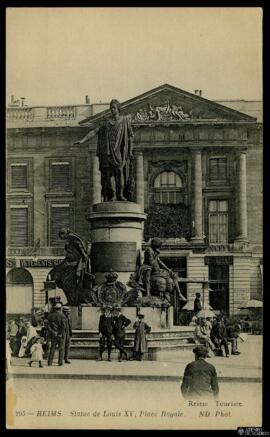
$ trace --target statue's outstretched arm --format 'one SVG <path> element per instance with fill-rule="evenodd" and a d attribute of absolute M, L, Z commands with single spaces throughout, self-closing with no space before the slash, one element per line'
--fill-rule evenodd
<path fill-rule="evenodd" d="M 82 138 L 82 139 L 75 142 L 74 141 L 74 145 L 77 144 L 83 144 L 87 141 L 94 137 L 97 133 L 99 131 L 99 127 L 98 127 L 94 129 L 89 131 L 86 135 L 86 136 Z"/>
<path fill-rule="evenodd" d="M 160 259 L 159 257 L 158 260 L 159 266 L 168 271 L 171 272 L 171 271 Z"/>

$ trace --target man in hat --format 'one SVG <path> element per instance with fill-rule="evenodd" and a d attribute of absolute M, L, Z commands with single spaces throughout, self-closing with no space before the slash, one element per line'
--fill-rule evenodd
<path fill-rule="evenodd" d="M 205 360 L 208 352 L 207 347 L 202 345 L 194 347 L 193 351 L 195 355 L 195 360 L 187 365 L 184 372 L 184 375 L 181 387 L 181 391 L 184 398 L 189 399 L 217 397 L 219 392 L 219 388 L 217 378 L 216 368 Z"/>
<path fill-rule="evenodd" d="M 55 310 L 48 315 L 48 322 L 47 327 L 48 331 L 48 335 L 50 338 L 51 342 L 48 360 L 48 366 L 51 366 L 53 361 L 56 346 L 58 345 L 59 348 L 58 365 L 61 366 L 63 365 L 64 353 L 64 349 L 66 329 L 66 318 L 62 312 L 62 305 L 59 303 L 55 303 Z"/>
<path fill-rule="evenodd" d="M 52 310 L 54 305 L 54 299 L 53 297 L 49 297 L 48 302 L 48 304 L 47 302 L 44 308 L 44 318 L 47 319 L 49 314 Z"/>
<path fill-rule="evenodd" d="M 129 324 L 130 326 L 131 321 L 124 316 L 121 312 L 121 307 L 116 307 L 114 310 L 113 325 L 113 329 L 114 341 L 115 347 L 120 351 L 119 360 L 117 361 L 121 362 L 122 360 L 122 355 L 124 355 L 127 361 L 128 360 L 129 360 L 128 354 L 124 347 L 125 333 L 125 329 Z"/>
<path fill-rule="evenodd" d="M 196 296 L 194 302 L 194 312 L 195 316 L 199 311 L 201 311 L 202 308 L 201 295 L 200 293 L 196 293 Z"/>
<path fill-rule="evenodd" d="M 238 355 L 242 353 L 238 351 L 237 346 L 237 339 L 240 332 L 240 328 L 238 324 L 234 321 L 233 320 L 229 320 L 226 324 L 226 334 L 227 342 L 231 343 L 231 354 L 234 355 Z"/>
<path fill-rule="evenodd" d="M 66 325 L 65 338 L 64 355 L 64 359 L 65 363 L 70 364 L 69 358 L 70 346 L 72 334 L 72 322 L 70 316 L 70 308 L 67 306 L 63 306 L 62 310 L 66 320 L 65 319 Z"/>
<path fill-rule="evenodd" d="M 102 361 L 102 355 L 105 349 L 105 345 L 107 346 L 108 354 L 108 361 L 111 361 L 111 353 L 113 337 L 113 320 L 111 312 L 111 308 L 107 306 L 106 306 L 102 308 L 102 313 L 99 320 L 99 328 L 98 326 L 99 334 L 99 354 L 98 361 Z"/>

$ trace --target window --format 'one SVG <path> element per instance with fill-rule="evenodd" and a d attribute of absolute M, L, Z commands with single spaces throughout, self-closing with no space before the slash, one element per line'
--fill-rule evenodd
<path fill-rule="evenodd" d="M 227 179 L 227 158 L 225 157 L 216 157 L 214 158 L 210 158 L 209 163 L 209 177 L 210 181 L 226 181 Z"/>
<path fill-rule="evenodd" d="M 175 204 L 180 203 L 181 199 L 180 196 L 182 185 L 182 181 L 179 175 L 172 171 L 164 171 L 159 174 L 156 178 L 154 182 L 154 202 L 164 204 Z"/>
<path fill-rule="evenodd" d="M 68 162 L 52 162 L 51 165 L 51 169 L 50 176 L 51 186 L 50 188 L 54 190 L 65 191 L 70 191 L 71 189 L 71 180 L 70 163 Z"/>
<path fill-rule="evenodd" d="M 28 187 L 28 173 L 27 175 L 28 170 L 27 163 L 14 163 L 12 164 L 11 165 L 11 189 L 27 189 Z"/>
<path fill-rule="evenodd" d="M 24 206 L 25 205 L 21 206 L 10 206 L 10 224 L 9 229 L 10 233 L 9 240 L 10 245 L 15 246 L 28 246 L 28 207 Z"/>
<path fill-rule="evenodd" d="M 50 210 L 50 246 L 59 246 L 63 245 L 63 241 L 59 237 L 59 232 L 61 228 L 70 228 L 71 222 L 70 204 L 52 204 Z"/>
<path fill-rule="evenodd" d="M 215 244 L 228 243 L 228 200 L 210 200 L 209 203 L 209 243 Z"/>

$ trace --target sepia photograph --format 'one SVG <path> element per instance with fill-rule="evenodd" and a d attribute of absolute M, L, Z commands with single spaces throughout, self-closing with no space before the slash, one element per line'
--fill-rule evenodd
<path fill-rule="evenodd" d="M 6 428 L 10 430 L 34 429 L 123 430 L 234 430 L 240 435 L 270 435 L 263 427 L 263 175 L 262 8 L 253 7 L 7 7 L 6 12 L 6 412 Z"/>

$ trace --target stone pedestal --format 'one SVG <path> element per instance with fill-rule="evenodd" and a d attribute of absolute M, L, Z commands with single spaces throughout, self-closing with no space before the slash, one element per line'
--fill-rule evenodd
<path fill-rule="evenodd" d="M 160 308 L 142 307 L 140 311 L 141 314 L 144 314 L 144 320 L 150 327 L 151 325 L 152 330 L 159 329 L 166 329 L 173 327 L 173 307 L 170 307 L 162 309 Z"/>
<path fill-rule="evenodd" d="M 72 325 L 74 330 L 92 330 L 97 331 L 98 329 L 99 320 L 101 313 L 101 307 L 82 306 L 81 308 L 75 307 L 71 307 L 71 313 Z M 154 330 L 159 329 L 168 329 L 173 328 L 173 308 L 172 306 L 165 309 L 157 308 L 145 307 L 141 307 L 140 313 L 145 315 L 144 321 Z M 133 325 L 136 319 L 137 315 L 137 307 L 122 307 L 122 314 L 126 317 L 132 321 L 128 329 L 133 329 Z"/>
<path fill-rule="evenodd" d="M 101 311 L 100 307 L 82 307 L 82 314 L 81 319 L 82 323 L 81 325 L 81 329 L 90 330 L 98 330 L 99 319 L 101 314 L 102 314 Z M 123 307 L 121 313 L 126 317 L 131 320 L 131 324 L 129 325 L 128 329 L 132 329 L 134 323 L 136 319 L 136 307 Z"/>
<path fill-rule="evenodd" d="M 112 202 L 104 202 L 93 205 L 92 209 L 88 214 L 86 218 L 91 224 L 91 239 L 92 243 L 91 252 L 92 271 L 95 275 L 97 285 L 105 281 L 105 274 L 111 270 L 118 273 L 119 277 L 118 280 L 125 284 L 128 281 L 130 274 L 136 270 L 136 265 L 141 248 L 143 223 L 146 217 L 142 210 L 141 206 L 136 203 L 124 201 L 116 201 Z"/>
<path fill-rule="evenodd" d="M 70 316 L 72 324 L 72 329 L 76 330 L 81 329 L 82 329 L 82 315 L 81 308 L 79 307 L 77 307 L 73 306 L 75 307 L 70 307 Z"/>

